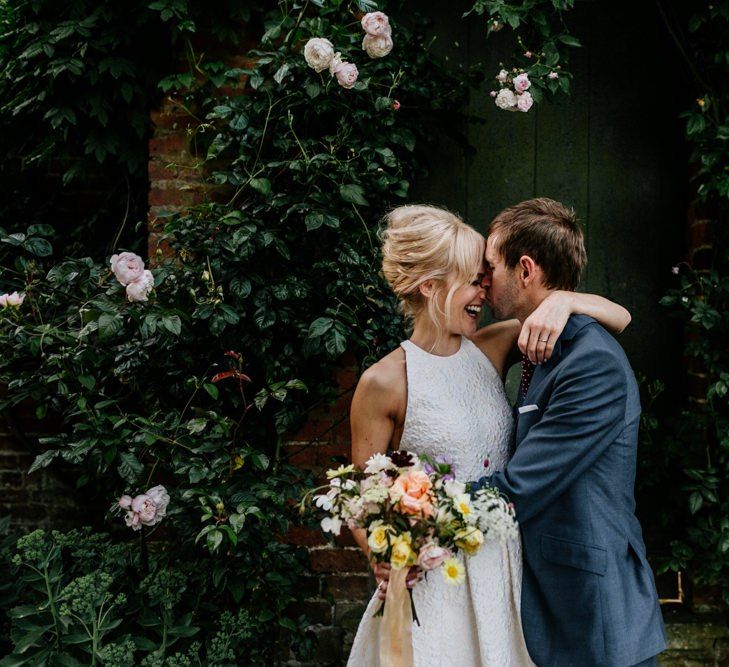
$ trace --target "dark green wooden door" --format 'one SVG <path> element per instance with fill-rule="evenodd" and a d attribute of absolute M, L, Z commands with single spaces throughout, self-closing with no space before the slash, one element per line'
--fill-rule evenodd
<path fill-rule="evenodd" d="M 415 198 L 451 207 L 482 231 L 495 214 L 506 206 L 534 196 L 548 196 L 574 206 L 583 224 L 587 239 L 588 265 L 581 289 L 603 294 L 625 305 L 633 314 L 633 323 L 621 339 L 637 371 L 672 382 L 679 364 L 676 328 L 657 301 L 670 283 L 670 267 L 682 257 L 687 171 L 678 112 L 685 103 L 674 91 L 681 90 L 680 70 L 654 4 L 604 1 L 580 2 L 569 16 L 570 26 L 585 46 L 572 51 L 573 94 L 536 106 L 528 113 L 508 113 L 497 108 L 489 96 L 489 84 L 473 93 L 469 111 L 483 120 L 463 128 L 476 153 L 467 159 L 461 150 L 444 140 L 429 175 L 418 183 Z M 436 46 L 455 66 L 485 60 L 488 78 L 498 73 L 502 60 L 508 67 L 513 47 L 512 37 L 504 31 L 487 39 L 482 19 L 461 19 L 461 8 L 451 3 L 429 3 L 424 11 L 435 19 Z"/>

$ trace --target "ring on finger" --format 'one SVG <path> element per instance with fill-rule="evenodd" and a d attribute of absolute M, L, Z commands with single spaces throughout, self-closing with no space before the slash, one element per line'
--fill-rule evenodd
<path fill-rule="evenodd" d="M 546 339 L 538 339 L 538 342 L 541 343 L 548 343 L 549 339 L 548 338 Z"/>

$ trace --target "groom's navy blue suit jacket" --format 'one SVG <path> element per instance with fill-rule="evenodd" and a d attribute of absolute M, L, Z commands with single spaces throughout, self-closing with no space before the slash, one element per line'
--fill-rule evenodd
<path fill-rule="evenodd" d="M 652 572 L 648 563 L 640 525 L 635 515 L 634 489 L 640 409 L 638 385 L 622 348 L 594 319 L 580 315 L 571 317 L 548 362 L 536 368 L 526 396 L 518 405 L 529 410 L 518 414 L 514 454 L 504 471 L 478 481 L 500 488 L 514 504 L 523 540 L 524 563 L 521 608 L 523 628 L 529 653 L 538 667 L 630 667 L 664 650 L 665 634 Z"/>

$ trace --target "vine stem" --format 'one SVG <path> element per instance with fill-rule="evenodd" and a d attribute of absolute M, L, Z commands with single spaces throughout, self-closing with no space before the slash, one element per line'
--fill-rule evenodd
<path fill-rule="evenodd" d="M 49 602 L 49 607 L 53 616 L 55 632 L 55 648 L 59 650 L 61 632 L 59 626 L 59 621 L 54 598 L 51 588 L 47 566 L 45 566 L 43 570 L 43 575 L 46 587 L 46 590 Z"/>

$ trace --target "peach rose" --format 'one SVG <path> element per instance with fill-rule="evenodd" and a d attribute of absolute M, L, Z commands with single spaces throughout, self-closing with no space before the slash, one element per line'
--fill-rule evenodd
<path fill-rule="evenodd" d="M 401 474 L 395 481 L 390 490 L 390 495 L 392 499 L 398 502 L 399 511 L 405 514 L 420 515 L 427 517 L 432 516 L 434 511 L 432 491 L 432 483 L 426 473 L 420 470 L 415 470 Z"/>

